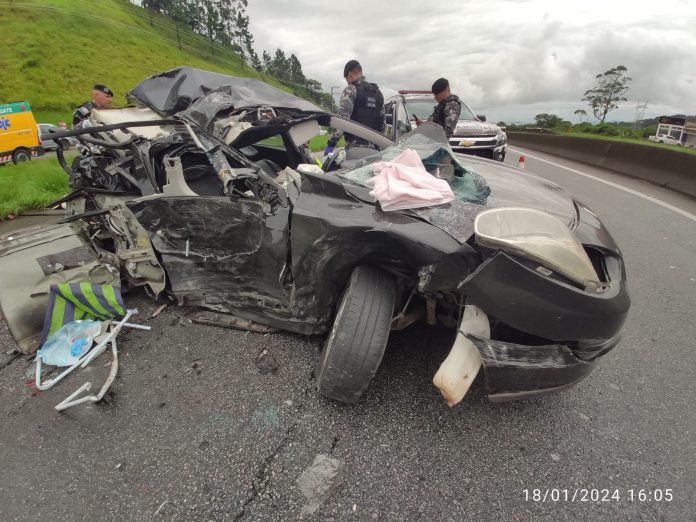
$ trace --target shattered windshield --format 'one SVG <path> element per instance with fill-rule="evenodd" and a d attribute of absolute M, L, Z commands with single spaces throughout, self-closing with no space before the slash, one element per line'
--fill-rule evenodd
<path fill-rule="evenodd" d="M 448 145 L 441 127 L 426 122 L 412 132 L 404 136 L 397 145 L 376 153 L 359 161 L 354 170 L 338 173 L 338 178 L 347 183 L 367 187 L 367 180 L 373 177 L 372 163 L 391 160 L 407 149 L 414 149 L 421 159 L 427 171 L 446 180 L 452 189 L 455 198 L 452 202 L 430 207 L 418 208 L 408 210 L 447 232 L 461 242 L 467 241 L 473 233 L 473 224 L 474 218 L 486 203 L 491 192 L 489 185 L 484 178 L 470 167 L 461 163 Z"/>
<path fill-rule="evenodd" d="M 417 152 L 428 172 L 447 181 L 455 196 L 455 201 L 465 201 L 480 204 L 484 204 L 490 193 L 490 189 L 484 178 L 460 162 L 447 143 L 441 128 L 433 124 L 423 124 L 414 131 L 404 136 L 397 145 L 388 148 L 358 161 L 354 170 L 338 173 L 338 177 L 343 180 L 360 186 L 367 187 L 367 181 L 374 176 L 371 165 L 378 162 L 392 160 L 409 148 Z"/>

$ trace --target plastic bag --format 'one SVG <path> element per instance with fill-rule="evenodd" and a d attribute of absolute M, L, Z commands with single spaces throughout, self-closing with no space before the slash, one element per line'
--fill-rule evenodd
<path fill-rule="evenodd" d="M 102 322 L 90 320 L 78 320 L 67 323 L 49 337 L 37 354 L 45 364 L 64 367 L 71 366 L 75 363 L 91 348 L 94 338 L 101 334 L 102 328 Z"/>

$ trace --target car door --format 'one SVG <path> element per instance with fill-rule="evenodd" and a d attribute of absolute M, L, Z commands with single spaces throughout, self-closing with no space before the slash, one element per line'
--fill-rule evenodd
<path fill-rule="evenodd" d="M 384 133 L 386 137 L 394 141 L 396 137 L 394 133 L 395 131 L 394 120 L 394 113 L 396 104 L 393 102 L 387 102 L 385 105 L 385 129 Z"/>
<path fill-rule="evenodd" d="M 395 104 L 395 117 L 394 121 L 395 133 L 395 140 L 398 140 L 400 136 L 409 132 L 413 130 L 410 122 L 409 117 L 404 104 L 403 103 Z"/>
<path fill-rule="evenodd" d="M 145 228 L 166 272 L 169 285 L 173 294 L 185 303 L 216 307 L 223 311 L 237 311 L 241 309 L 253 309 L 260 313 L 272 311 L 281 316 L 289 316 L 288 291 L 283 281 L 288 254 L 290 208 L 277 203 L 270 204 L 248 190 L 245 196 L 210 196 L 189 195 L 149 197 L 129 202 L 128 206 L 139 223 Z"/>

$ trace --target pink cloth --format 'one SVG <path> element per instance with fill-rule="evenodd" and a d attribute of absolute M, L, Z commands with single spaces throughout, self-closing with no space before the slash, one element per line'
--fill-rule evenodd
<path fill-rule="evenodd" d="M 454 195 L 447 181 L 436 178 L 427 172 L 418 154 L 412 149 L 407 149 L 391 161 L 375 163 L 371 167 L 376 176 L 367 181 L 368 186 L 373 187 L 370 193 L 380 203 L 383 210 L 388 211 L 434 206 L 450 202 L 454 199 Z"/>

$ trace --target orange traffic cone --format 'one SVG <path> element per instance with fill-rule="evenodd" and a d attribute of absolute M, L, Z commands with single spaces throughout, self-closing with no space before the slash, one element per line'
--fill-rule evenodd
<path fill-rule="evenodd" d="M 522 169 L 526 168 L 525 167 L 525 157 L 522 155 L 520 155 L 518 161 L 518 167 Z"/>

